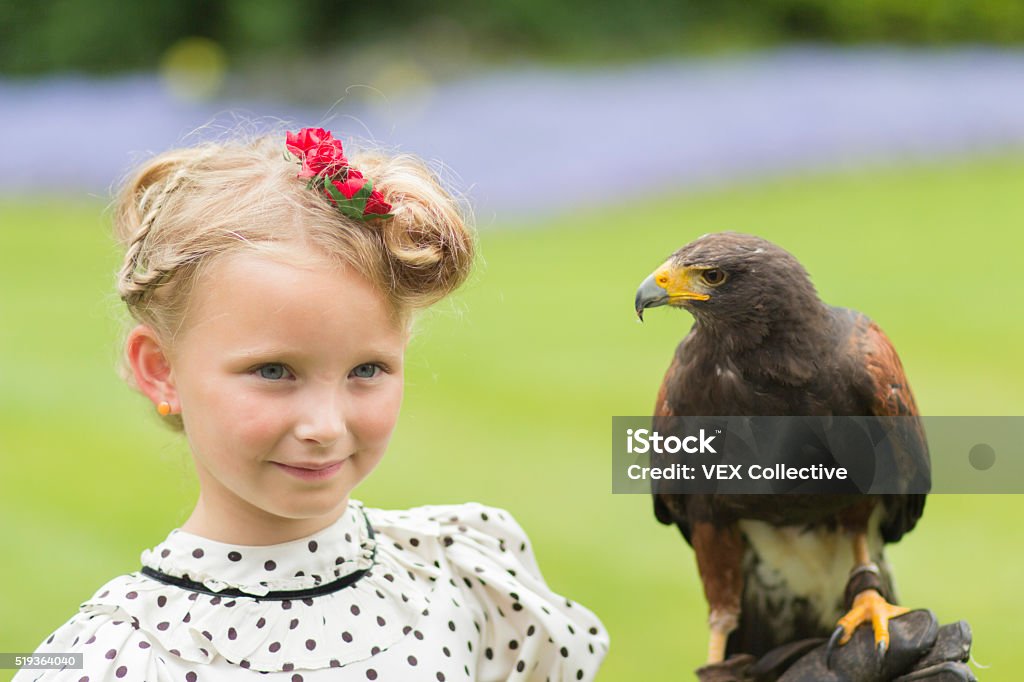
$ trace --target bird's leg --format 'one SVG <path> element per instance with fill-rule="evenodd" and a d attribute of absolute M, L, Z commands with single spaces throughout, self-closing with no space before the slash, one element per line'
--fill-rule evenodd
<path fill-rule="evenodd" d="M 692 544 L 697 558 L 698 569 L 709 606 L 709 623 L 710 631 L 707 664 L 715 664 L 724 661 L 728 636 L 738 625 L 743 584 L 742 563 L 744 545 L 742 537 L 736 525 L 717 526 L 706 522 L 697 522 L 693 524 Z"/>
<path fill-rule="evenodd" d="M 852 604 L 849 611 L 840 619 L 827 648 L 827 656 L 836 644 L 842 645 L 848 642 L 859 625 L 870 622 L 873 626 L 875 646 L 880 656 L 884 656 L 889 647 L 890 636 L 888 623 L 890 619 L 908 612 L 907 608 L 890 604 L 882 594 L 883 588 L 878 567 L 871 559 L 868 547 L 866 525 L 866 521 L 863 525 L 855 524 L 853 530 L 853 550 L 855 562 L 847 587 L 847 594 L 852 596 Z"/>

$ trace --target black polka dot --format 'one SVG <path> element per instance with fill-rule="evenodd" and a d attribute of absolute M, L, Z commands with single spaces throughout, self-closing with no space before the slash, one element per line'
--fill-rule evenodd
<path fill-rule="evenodd" d="M 257 621 L 256 626 L 258 628 L 263 628 L 266 622 L 265 618 L 261 618 Z"/>
<path fill-rule="evenodd" d="M 183 618 L 183 622 L 187 623 L 190 622 L 191 618 L 191 614 L 187 612 Z"/>
<path fill-rule="evenodd" d="M 341 667 L 341 666 L 340 662 L 336 659 L 331 659 L 329 665 L 333 668 Z"/>
<path fill-rule="evenodd" d="M 526 632 L 527 636 L 531 636 L 536 632 L 535 627 L 534 625 L 530 625 Z"/>
<path fill-rule="evenodd" d="M 519 644 L 517 640 L 511 640 L 509 643 L 509 648 L 514 650 L 518 648 Z"/>
<path fill-rule="evenodd" d="M 525 668 L 525 663 L 523 660 L 519 660 L 516 666 L 516 671 L 522 673 Z"/>
<path fill-rule="evenodd" d="M 295 629 L 298 627 L 299 623 L 299 619 L 295 618 L 290 621 L 289 625 L 289 629 Z"/>
<path fill-rule="evenodd" d="M 311 651 L 315 649 L 316 648 L 316 644 L 315 640 L 311 639 L 307 639 L 305 643 L 306 648 Z"/>
<path fill-rule="evenodd" d="M 268 648 L 270 652 L 275 653 L 280 650 L 281 646 L 282 645 L 278 642 L 274 642 L 270 644 Z"/>
<path fill-rule="evenodd" d="M 231 627 L 230 627 L 227 632 L 228 639 L 231 640 L 235 640 L 237 637 L 237 632 L 235 628 Z"/>
<path fill-rule="evenodd" d="M 168 630 L 170 623 L 165 621 L 166 622 L 161 622 L 157 624 L 157 629 L 163 631 Z"/>
<path fill-rule="evenodd" d="M 79 682 L 90 682 L 90 680 L 88 676 L 84 676 L 79 679 Z"/>
<path fill-rule="evenodd" d="M 346 631 L 342 633 L 342 638 L 346 643 L 350 643 L 353 641 L 353 637 L 350 632 Z"/>
<path fill-rule="evenodd" d="M 568 659 L 569 653 L 567 648 L 563 646 L 560 650 L 561 656 Z"/>
<path fill-rule="evenodd" d="M 231 551 L 227 555 L 230 561 L 237 562 L 241 560 L 242 556 L 239 552 L 235 551 Z"/>
<path fill-rule="evenodd" d="M 240 667 L 248 669 L 251 665 L 249 661 L 244 659 L 239 663 Z"/>
<path fill-rule="evenodd" d="M 281 606 L 283 610 L 288 610 L 292 608 L 292 604 L 291 600 L 286 600 L 281 601 Z"/>
<path fill-rule="evenodd" d="M 578 680 L 582 680 L 584 675 L 583 669 L 579 669 L 577 673 L 576 678 Z"/>
<path fill-rule="evenodd" d="M 350 613 L 351 611 L 352 615 L 357 616 L 360 614 L 360 610 L 358 606 L 354 604 L 350 607 Z"/>
<path fill-rule="evenodd" d="M 136 591 L 131 591 L 125 594 L 127 599 L 136 599 L 138 595 Z"/>
<path fill-rule="evenodd" d="M 121 678 L 125 677 L 127 673 L 127 666 L 119 666 L 115 672 L 116 677 Z"/>
<path fill-rule="evenodd" d="M 598 630 L 596 627 L 592 627 L 589 629 L 589 633 L 593 635 L 597 635 L 598 634 Z"/>
<path fill-rule="evenodd" d="M 146 649 L 151 647 L 150 643 L 146 641 L 140 641 L 138 646 L 142 649 Z"/>
<path fill-rule="evenodd" d="M 290 671 L 294 669 L 294 664 L 290 662 L 286 662 L 282 664 L 282 670 L 288 672 L 286 671 Z"/>
<path fill-rule="evenodd" d="M 415 666 L 419 663 L 418 662 L 415 656 L 409 655 L 411 656 L 408 656 L 407 660 L 410 666 Z"/>
<path fill-rule="evenodd" d="M 369 669 L 366 671 L 366 675 L 367 679 L 372 680 L 376 680 L 377 678 L 377 672 L 373 669 Z"/>
<path fill-rule="evenodd" d="M 308 548 L 311 553 L 316 552 L 318 548 L 318 543 L 314 540 L 313 540 L 308 543 Z"/>
<path fill-rule="evenodd" d="M 442 650 L 445 656 L 447 657 L 451 657 L 451 653 L 448 647 L 446 645 Z"/>
<path fill-rule="evenodd" d="M 216 605 L 220 604 L 222 600 L 219 596 L 216 596 L 211 599 L 211 605 Z"/>
<path fill-rule="evenodd" d="M 270 571 L 276 569 L 276 564 L 273 560 L 269 560 L 265 562 L 264 566 L 265 570 Z"/>
<path fill-rule="evenodd" d="M 419 539 L 415 538 L 411 538 L 409 541 L 412 546 L 417 547 L 418 547 L 420 543 Z"/>
<path fill-rule="evenodd" d="M 440 671 L 436 673 L 436 679 L 440 682 L 445 682 L 445 675 L 441 672 Z"/>
<path fill-rule="evenodd" d="M 117 654 L 116 649 L 109 649 L 105 654 L 105 658 L 112 660 L 116 657 Z"/>
<path fill-rule="evenodd" d="M 198 548 L 194 550 L 193 549 L 192 556 L 197 559 L 204 557 L 204 552 L 202 549 Z"/>
<path fill-rule="evenodd" d="M 157 599 L 157 603 L 158 607 L 162 607 L 161 608 L 165 606 L 167 600 L 166 596 L 160 595 Z"/>
<path fill-rule="evenodd" d="M 375 646 L 371 648 L 371 655 L 375 655 L 379 654 L 381 650 L 379 646 Z"/>
<path fill-rule="evenodd" d="M 303 682 L 303 678 L 301 674 L 296 673 L 296 674 L 292 676 L 291 681 L 292 682 Z"/>
<path fill-rule="evenodd" d="M 167 558 L 170 554 L 170 550 L 168 549 L 163 549 L 161 553 L 161 557 L 163 558 Z M 105 594 L 100 596 L 105 596 L 106 592 Z"/>
<path fill-rule="evenodd" d="M 377 620 L 378 625 L 382 627 L 386 625 L 386 622 L 384 618 L 380 616 L 377 616 L 376 620 Z"/>
<path fill-rule="evenodd" d="M 197 674 L 195 672 L 191 671 L 186 674 L 185 678 L 186 682 L 196 682 L 197 678 Z"/>
<path fill-rule="evenodd" d="M 490 646 L 485 649 L 485 656 L 488 660 L 492 660 L 494 656 L 493 650 Z"/>

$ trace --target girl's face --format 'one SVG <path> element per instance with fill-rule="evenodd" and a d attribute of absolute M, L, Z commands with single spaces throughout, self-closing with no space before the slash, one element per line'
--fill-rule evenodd
<path fill-rule="evenodd" d="M 403 358 L 407 337 L 405 329 L 391 317 L 385 299 L 359 274 L 310 255 L 301 267 L 254 253 L 241 252 L 220 258 L 201 279 L 192 297 L 183 329 L 169 358 L 171 382 L 198 471 L 201 492 L 196 511 L 185 528 L 247 544 L 279 542 L 315 532 L 336 520 L 345 509 L 350 492 L 381 460 L 397 420 L 403 391 Z"/>

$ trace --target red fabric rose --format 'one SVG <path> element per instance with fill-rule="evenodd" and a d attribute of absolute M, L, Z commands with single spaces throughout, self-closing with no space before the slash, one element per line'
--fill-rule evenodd
<path fill-rule="evenodd" d="M 358 191 L 365 185 L 366 181 L 359 172 L 350 170 L 347 179 L 343 180 L 332 180 L 330 181 L 344 197 L 349 199 L 353 198 Z"/>
<path fill-rule="evenodd" d="M 298 178 L 309 178 L 321 175 L 332 177 L 340 173 L 349 164 L 344 154 L 341 142 L 333 138 L 331 133 L 321 128 L 305 128 L 296 133 L 288 132 L 286 136 L 286 148 L 300 158 L 302 166 Z"/>
<path fill-rule="evenodd" d="M 341 141 L 333 140 L 323 141 L 318 146 L 307 152 L 303 159 L 303 165 L 298 177 L 304 178 L 320 175 L 332 177 L 341 173 L 348 164 L 343 152 Z"/>
<path fill-rule="evenodd" d="M 392 205 L 384 200 L 382 193 L 375 188 L 371 193 L 364 210 L 364 215 L 386 215 L 390 213 L 392 209 Z"/>
<path fill-rule="evenodd" d="M 321 128 L 303 128 L 297 133 L 287 132 L 286 137 L 286 146 L 288 150 L 301 158 L 310 150 L 319 145 L 322 141 L 332 139 L 332 133 Z"/>
<path fill-rule="evenodd" d="M 348 199 L 352 199 L 363 187 L 367 182 L 360 172 L 350 168 L 346 180 L 330 180 L 331 184 L 338 190 L 341 195 Z M 373 189 L 366 201 L 366 205 L 363 211 L 363 215 L 386 215 L 390 213 L 392 205 L 385 201 L 382 193 L 378 189 Z M 332 202 L 336 203 L 333 198 L 328 195 Z"/>

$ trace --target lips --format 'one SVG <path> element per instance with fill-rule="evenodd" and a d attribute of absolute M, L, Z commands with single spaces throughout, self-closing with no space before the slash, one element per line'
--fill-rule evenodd
<path fill-rule="evenodd" d="M 271 462 L 279 469 L 288 474 L 304 480 L 312 481 L 321 480 L 329 478 L 342 468 L 346 460 L 339 460 L 339 461 L 324 463 L 300 463 L 286 464 L 278 462 Z"/>

